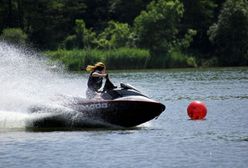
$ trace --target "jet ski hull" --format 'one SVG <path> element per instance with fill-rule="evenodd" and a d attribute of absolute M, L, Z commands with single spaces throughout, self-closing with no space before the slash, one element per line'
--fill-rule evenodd
<path fill-rule="evenodd" d="M 165 106 L 158 102 L 135 101 L 125 100 L 105 100 L 97 101 L 82 99 L 74 99 L 73 103 L 65 105 L 73 111 L 67 112 L 56 112 L 52 109 L 48 111 L 53 111 L 51 115 L 47 115 L 43 117 L 37 118 L 36 120 L 32 120 L 31 126 L 35 128 L 88 128 L 111 127 L 134 127 L 141 124 L 151 120 L 157 117 L 165 110 Z M 31 113 L 42 113 L 48 109 L 36 108 Z"/>
<path fill-rule="evenodd" d="M 109 101 L 93 101 L 79 102 L 71 107 L 75 110 L 84 114 L 88 117 L 92 116 L 97 117 L 107 123 L 123 127 L 133 127 L 141 124 L 153 119 L 157 117 L 165 110 L 165 106 L 162 104 L 158 102 L 135 101 L 125 100 L 113 100 Z"/>

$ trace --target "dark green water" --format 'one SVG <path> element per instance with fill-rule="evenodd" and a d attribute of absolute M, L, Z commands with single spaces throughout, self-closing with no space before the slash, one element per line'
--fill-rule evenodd
<path fill-rule="evenodd" d="M 145 93 L 154 99 L 160 101 L 167 106 L 166 111 L 157 119 L 133 129 L 121 130 L 100 129 L 66 131 L 29 132 L 22 129 L 6 129 L 2 128 L 0 132 L 0 167 L 6 168 L 19 167 L 33 168 L 37 167 L 90 167 L 94 168 L 101 167 L 144 167 L 150 168 L 171 167 L 199 167 L 203 168 L 216 167 L 224 168 L 229 167 L 246 168 L 248 164 L 248 68 L 219 68 L 215 69 L 190 69 L 146 71 L 111 72 L 110 76 L 115 83 L 123 82 L 132 84 Z M 189 120 L 186 110 L 189 103 L 194 100 L 199 100 L 206 103 L 208 110 L 206 120 L 198 121 Z M 82 82 L 86 82 L 86 76 L 77 76 L 70 79 L 70 83 Z M 75 85 L 76 88 L 81 85 Z"/>

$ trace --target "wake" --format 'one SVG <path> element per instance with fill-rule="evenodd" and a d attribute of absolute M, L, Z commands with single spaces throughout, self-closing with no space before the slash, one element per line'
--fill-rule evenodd
<path fill-rule="evenodd" d="M 85 89 L 86 78 L 82 76 L 70 74 L 63 71 L 63 67 L 59 64 L 51 64 L 48 60 L 36 53 L 27 49 L 14 47 L 3 42 L 0 42 L 0 129 L 24 128 L 32 126 L 31 121 L 53 115 L 58 112 L 68 114 L 73 113 L 71 110 L 63 106 L 64 100 L 65 102 L 64 96 L 69 97 L 84 97 Z M 38 113 L 31 113 L 32 108 L 38 106 L 46 107 L 51 110 L 45 110 Z"/>

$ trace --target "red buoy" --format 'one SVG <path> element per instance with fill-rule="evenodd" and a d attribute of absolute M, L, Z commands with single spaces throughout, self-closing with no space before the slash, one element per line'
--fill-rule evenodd
<path fill-rule="evenodd" d="M 205 104 L 203 102 L 199 101 L 194 101 L 189 104 L 187 109 L 188 115 L 192 120 L 200 120 L 204 119 L 207 113 L 207 108 Z"/>

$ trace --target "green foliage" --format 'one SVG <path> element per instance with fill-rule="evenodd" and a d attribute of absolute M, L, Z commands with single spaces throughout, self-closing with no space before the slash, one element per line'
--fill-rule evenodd
<path fill-rule="evenodd" d="M 49 51 L 45 53 L 51 60 L 62 62 L 68 70 L 75 71 L 79 71 L 81 66 L 85 66 L 89 64 L 93 64 L 100 61 L 104 62 L 107 66 L 108 69 L 134 69 L 157 68 L 161 68 L 184 67 L 197 67 L 197 60 L 192 56 L 188 56 L 184 54 L 179 50 L 174 49 L 170 51 L 169 55 L 166 57 L 163 55 L 156 56 L 155 60 L 148 50 L 132 48 L 118 48 L 120 49 L 108 50 L 100 50 L 96 49 L 84 50 L 65 50 Z"/>
<path fill-rule="evenodd" d="M 201 62 L 201 66 L 206 67 L 215 67 L 219 65 L 218 60 L 218 58 L 217 57 L 213 57 L 210 59 L 204 60 L 204 58 Z"/>
<path fill-rule="evenodd" d="M 110 2 L 109 12 L 110 12 L 111 19 L 116 20 L 123 23 L 128 23 L 129 25 L 133 25 L 133 22 L 136 16 L 137 17 L 140 13 L 140 11 L 144 10 L 146 7 L 152 0 L 109 0 Z"/>
<path fill-rule="evenodd" d="M 106 66 L 107 64 L 108 69 L 131 69 L 146 68 L 147 62 L 150 56 L 150 53 L 146 50 L 131 48 L 118 48 L 120 49 L 110 50 L 98 50 L 94 49 L 86 50 L 65 50 L 49 51 L 44 54 L 46 55 L 53 60 L 62 62 L 68 70 L 79 71 L 81 66 L 85 66 L 89 64 L 93 64 L 100 61 L 105 62 Z"/>
<path fill-rule="evenodd" d="M 187 65 L 187 57 L 180 52 L 181 51 L 174 50 L 172 51 L 170 51 L 170 53 L 168 57 L 167 63 L 169 67 L 182 67 Z"/>
<path fill-rule="evenodd" d="M 84 20 L 80 19 L 78 19 L 75 21 L 76 27 L 75 29 L 76 33 L 76 41 L 78 48 L 91 48 L 95 45 L 96 41 L 96 33 L 91 30 L 92 29 L 87 29 L 85 24 Z"/>
<path fill-rule="evenodd" d="M 192 29 L 188 29 L 187 33 L 185 34 L 183 39 L 179 39 L 181 40 L 179 41 L 175 44 L 175 47 L 177 47 L 181 49 L 182 51 L 185 50 L 190 47 L 191 42 L 193 41 L 193 37 L 197 35 L 197 31 Z"/>
<path fill-rule="evenodd" d="M 98 40 L 98 47 L 102 49 L 111 49 L 115 48 L 126 47 L 128 43 L 130 35 L 131 35 L 131 31 L 128 24 L 116 22 L 114 21 L 110 21 L 109 20 L 108 25 L 100 35 L 99 33 Z"/>
<path fill-rule="evenodd" d="M 184 54 L 180 51 L 180 50 L 174 49 L 170 51 L 169 57 L 167 61 L 168 61 L 168 67 L 197 67 L 197 62 L 195 58 L 196 57 L 190 56 L 188 56 Z"/>
<path fill-rule="evenodd" d="M 149 51 L 141 49 L 129 48 L 121 48 L 110 51 L 106 51 L 106 55 L 105 62 L 108 64 L 106 65 L 112 69 L 143 69 L 147 67 L 148 61 L 150 57 L 150 55 Z"/>
<path fill-rule="evenodd" d="M 219 59 L 219 63 L 229 66 L 236 65 L 248 65 L 248 4 L 247 0 L 227 0 L 225 3 L 220 15 L 217 23 L 212 25 L 209 30 L 209 37 L 211 41 L 212 41 L 216 48 L 216 53 Z"/>
<path fill-rule="evenodd" d="M 77 46 L 76 39 L 76 35 L 69 35 L 63 42 L 63 47 L 68 50 L 70 50 L 76 48 L 77 48 L 78 44 Z"/>
<path fill-rule="evenodd" d="M 82 49 L 87 50 L 86 60 L 90 60 L 93 58 L 88 57 L 94 49 L 113 50 L 118 49 L 117 56 L 120 47 L 137 48 L 144 48 L 150 51 L 152 55 L 147 63 L 147 67 L 171 67 L 171 65 L 187 66 L 196 62 L 200 65 L 247 65 L 248 54 L 247 47 L 247 34 L 248 30 L 247 25 L 247 0 L 139 0 L 109 0 L 105 1 L 99 0 L 38 0 L 34 2 L 27 0 L 4 0 L 0 2 L 0 32 L 7 28 L 13 28 L 18 27 L 24 31 L 24 37 L 21 32 L 17 33 L 6 33 L 10 39 L 24 39 L 19 42 L 26 41 L 27 37 L 32 46 L 36 47 L 42 50 L 55 50 L 59 48 L 72 49 Z M 185 54 L 190 55 L 194 54 L 193 60 L 188 58 Z M 76 67 L 77 62 L 71 63 L 71 67 Z M 70 56 L 63 58 L 69 63 Z M 208 30 L 210 36 L 206 35 Z M 116 62 L 119 57 L 115 57 Z M 185 60 L 181 58 L 185 56 Z"/>
<path fill-rule="evenodd" d="M 84 3 L 80 0 L 67 1 L 59 0 L 39 0 L 35 1 L 25 0 L 11 0 L 9 6 L 6 5 L 6 14 L 7 14 L 6 18 L 8 26 L 6 27 L 12 27 L 16 25 L 24 30 L 28 34 L 29 40 L 33 43 L 35 47 L 42 49 L 56 49 L 58 46 L 72 30 L 74 25 L 73 24 L 75 17 L 83 13 L 86 7 Z M 1 3 L 0 6 L 1 9 Z"/>
<path fill-rule="evenodd" d="M 112 49 L 124 47 L 128 46 L 130 39 L 131 35 L 131 31 L 128 24 L 121 23 L 113 21 L 109 21 L 107 26 L 96 38 L 96 33 L 91 30 L 92 29 L 87 29 L 84 21 L 80 19 L 75 20 L 76 27 L 75 25 L 75 30 L 76 34 L 75 35 L 71 35 L 66 38 L 64 42 L 64 47 L 67 49 L 76 49 L 74 48 L 83 49 L 89 49 L 93 48 L 104 49 Z"/>
<path fill-rule="evenodd" d="M 2 35 L 1 33 L 0 39 L 2 39 L 10 43 L 18 45 L 23 45 L 25 44 L 27 40 L 27 36 L 26 33 L 25 33 L 19 28 L 7 28 L 9 29 L 4 29 Z"/>
<path fill-rule="evenodd" d="M 163 54 L 154 56 L 151 57 L 148 64 L 148 68 L 175 68 L 192 67 L 198 67 L 197 60 L 194 56 L 184 54 L 181 50 L 174 48 L 175 49 L 171 49 L 168 54 L 164 55 Z"/>
<path fill-rule="evenodd" d="M 178 0 L 159 0 L 153 1 L 147 6 L 147 11 L 142 11 L 140 15 L 135 19 L 134 25 L 135 33 L 137 37 L 136 42 L 138 47 L 146 48 L 151 50 L 153 52 L 163 52 L 167 53 L 171 47 L 172 44 L 175 39 L 178 32 L 178 24 L 183 15 L 183 7 L 182 3 Z"/>
<path fill-rule="evenodd" d="M 82 20 L 77 19 L 76 21 L 75 19 L 75 27 L 76 37 L 76 41 L 78 48 L 83 48 L 84 46 L 84 36 L 86 27 L 85 26 L 85 22 Z"/>
<path fill-rule="evenodd" d="M 212 50 L 210 49 L 211 45 L 207 35 L 207 31 L 213 22 L 215 22 L 216 16 L 215 12 L 217 7 L 216 1 L 221 1 L 219 0 L 182 0 L 182 1 L 184 5 L 184 16 L 182 19 L 180 30 L 182 32 L 187 32 L 189 28 L 197 31 L 197 33 L 194 37 L 194 39 L 191 44 L 189 49 L 187 50 L 192 50 L 192 49 L 199 53 L 208 53 Z"/>

